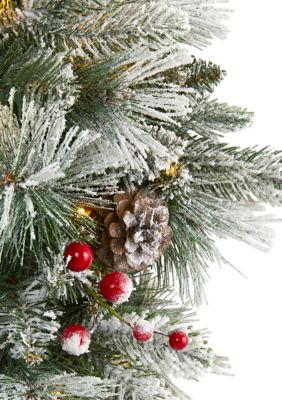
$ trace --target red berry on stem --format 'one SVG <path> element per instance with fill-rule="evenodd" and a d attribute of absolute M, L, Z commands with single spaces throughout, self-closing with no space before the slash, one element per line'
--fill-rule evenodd
<path fill-rule="evenodd" d="M 169 343 L 171 348 L 177 351 L 183 350 L 184 349 L 188 346 L 189 342 L 189 338 L 186 332 L 179 330 L 172 332 L 169 335 Z"/>
<path fill-rule="evenodd" d="M 71 324 L 64 329 L 61 335 L 61 339 L 62 349 L 68 353 L 72 355 L 76 355 L 77 356 L 83 354 L 87 352 L 90 344 L 91 336 L 90 332 L 83 326 L 78 324 Z"/>
<path fill-rule="evenodd" d="M 64 258 L 67 262 L 67 268 L 75 272 L 81 272 L 89 268 L 93 261 L 94 256 L 93 252 L 91 248 L 87 243 L 83 242 L 72 242 L 66 246 L 64 253 Z"/>
<path fill-rule="evenodd" d="M 153 328 L 152 324 L 148 321 L 144 320 L 141 320 L 136 323 L 135 324 L 133 328 L 133 335 L 135 338 L 137 340 L 141 342 L 146 342 L 152 339 L 154 334 Z"/>
<path fill-rule="evenodd" d="M 100 283 L 100 292 L 104 298 L 108 301 L 116 304 L 120 304 L 127 301 L 130 296 L 133 289 L 133 285 L 131 280 L 125 273 L 121 272 L 113 272 L 108 274 L 104 277 Z"/>

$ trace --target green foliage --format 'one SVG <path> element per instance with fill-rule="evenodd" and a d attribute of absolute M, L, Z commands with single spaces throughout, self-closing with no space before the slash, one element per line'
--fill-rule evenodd
<path fill-rule="evenodd" d="M 33 4 L 21 2 L 16 20 L 9 30 L 9 24 L 4 25 L 11 36 L 23 25 L 27 32 L 36 38 L 43 37 L 48 46 L 55 46 L 60 52 L 69 49 L 76 49 L 79 57 L 89 57 L 96 59 L 136 47 L 141 44 L 156 49 L 160 46 L 172 44 L 176 42 L 184 42 L 201 47 L 207 44 L 213 36 L 222 37 L 225 29 L 220 21 L 226 16 L 226 11 L 215 5 L 216 1 L 212 1 L 213 7 L 206 6 L 206 2 L 189 0 L 179 4 L 179 0 L 171 1 L 165 0 L 161 2 L 142 0 L 105 0 L 101 1 L 91 0 L 77 0 L 70 2 L 66 0 L 40 0 Z"/>
<path fill-rule="evenodd" d="M 175 4 L 180 6 L 183 11 L 188 12 L 191 30 L 187 39 L 188 44 L 200 48 L 202 48 L 210 44 L 212 39 L 216 37 L 224 40 L 226 33 L 226 29 L 223 23 L 228 17 L 231 10 L 222 6 L 228 2 L 228 0 L 172 0 Z"/>
<path fill-rule="evenodd" d="M 199 375 L 200 371 L 221 372 L 225 371 L 228 366 L 227 360 L 221 357 L 216 356 L 207 344 L 207 331 L 195 328 L 195 313 L 189 309 L 189 305 L 185 303 L 181 306 L 171 299 L 176 296 L 174 291 L 163 291 L 160 295 L 155 288 L 155 296 L 152 286 L 153 277 L 149 280 L 147 275 L 139 281 L 137 290 L 141 295 L 130 300 L 130 305 L 121 306 L 120 310 L 127 320 L 133 323 L 141 317 L 152 322 L 156 330 L 168 333 L 181 326 L 185 326 L 188 330 L 191 341 L 189 348 L 182 352 L 176 352 L 170 349 L 167 343 L 168 337 L 155 334 L 155 340 L 142 345 L 133 338 L 131 330 L 125 325 L 121 324 L 113 317 L 108 321 L 103 321 L 98 327 L 96 333 L 98 343 L 104 342 L 107 348 L 116 349 L 121 353 L 120 360 L 125 360 L 121 365 L 123 372 L 118 374 L 116 379 L 122 383 L 123 375 L 128 376 L 132 370 L 140 370 L 159 377 L 164 383 L 171 396 L 178 396 L 182 399 L 190 398 L 178 390 L 173 383 L 175 376 L 193 379 Z M 137 309 L 139 301 L 134 299 L 141 299 L 143 289 L 148 297 L 144 301 L 139 315 L 134 312 L 130 314 L 125 314 L 126 311 Z M 147 294 L 151 292 L 152 296 Z"/>
<path fill-rule="evenodd" d="M 243 149 L 231 146 L 224 143 L 214 143 L 208 138 L 204 138 L 200 139 L 194 138 L 188 146 L 183 162 L 187 167 L 193 177 L 193 187 L 217 197 L 228 200 L 232 202 L 240 201 L 250 203 L 257 201 L 267 202 L 273 205 L 277 205 L 281 204 L 282 175 L 282 155 L 281 151 L 272 150 L 268 147 L 264 148 L 247 148 Z"/>
<path fill-rule="evenodd" d="M 18 41 L 11 37 L 6 37 L 0 44 L 0 103 L 7 103 L 12 88 L 16 88 L 15 103 L 19 112 L 22 107 L 23 96 L 29 99 L 35 98 L 39 101 L 54 101 L 58 100 L 67 104 L 70 102 L 70 98 L 75 92 L 76 87 L 73 81 L 74 79 L 71 66 L 62 60 L 66 57 L 66 53 L 57 54 L 54 50 L 39 48 L 33 45 L 24 47 L 20 40 Z"/>
<path fill-rule="evenodd" d="M 66 132 L 64 112 L 55 104 L 45 108 L 41 108 L 33 102 L 23 104 L 21 121 L 18 122 L 13 112 L 13 92 L 10 101 L 10 107 L 0 107 L 0 172 L 3 178 L 0 190 L 2 195 L 0 205 L 2 216 L 0 233 L 1 255 L 8 258 L 10 262 L 0 268 L 10 268 L 11 261 L 20 258 L 23 263 L 25 253 L 28 248 L 34 250 L 33 256 L 43 259 L 47 247 L 60 251 L 63 243 L 66 239 L 73 240 L 78 239 L 81 234 L 81 222 L 94 233 L 95 225 L 91 220 L 84 219 L 76 220 L 74 212 L 74 202 L 84 190 L 84 182 L 80 179 L 94 172 L 92 162 L 90 168 L 87 153 L 85 155 L 86 169 L 84 173 L 77 169 L 76 155 L 96 137 L 89 138 L 86 131 L 77 134 L 78 130 L 74 128 Z M 92 191 L 87 189 L 88 197 Z M 76 186 L 68 187 L 75 182 Z M 82 187 L 78 189 L 81 180 Z"/>
<path fill-rule="evenodd" d="M 239 203 L 230 205 L 229 201 L 222 198 L 218 198 L 207 192 L 192 187 L 188 193 L 182 192 L 180 196 L 168 201 L 168 206 L 170 213 L 170 224 L 173 230 L 172 244 L 158 264 L 159 283 L 163 285 L 172 284 L 176 278 L 180 293 L 183 298 L 188 297 L 198 304 L 202 303 L 205 298 L 204 291 L 204 285 L 208 277 L 208 268 L 211 263 L 228 263 L 219 252 L 214 238 L 233 238 L 247 243 L 263 250 L 268 248 L 272 235 L 263 225 L 263 221 L 254 215 L 255 209 Z"/>
<path fill-rule="evenodd" d="M 195 380 L 204 372 L 221 373 L 229 366 L 226 359 L 215 355 L 207 343 L 208 332 L 195 327 L 195 315 L 190 302 L 198 304 L 204 300 L 204 288 L 210 262 L 228 263 L 218 251 L 215 238 L 235 238 L 265 250 L 270 243 L 271 233 L 261 224 L 259 202 L 281 205 L 281 152 L 264 149 L 231 147 L 220 141 L 221 135 L 250 125 L 252 114 L 245 109 L 230 106 L 209 98 L 225 76 L 225 72 L 216 64 L 192 57 L 190 46 L 203 47 L 214 37 L 224 37 L 222 19 L 226 14 L 222 0 L 131 0 L 40 0 L 12 2 L 14 9 L 0 15 L 0 270 L 0 399 L 64 399 L 181 400 L 190 398 L 175 386 L 172 374 Z M 86 240 L 96 247 L 96 219 L 76 215 L 76 204 L 94 207 L 113 207 L 112 195 L 118 191 L 135 189 L 137 185 L 150 188 L 168 207 L 173 235 L 172 244 L 160 261 L 145 273 L 131 274 L 136 289 L 127 303 L 115 308 L 103 300 L 98 289 L 98 282 L 108 269 L 95 262 L 90 270 L 77 274 L 68 270 L 62 253 L 67 241 Z M 75 358 L 62 350 L 58 330 L 72 323 L 80 323 L 94 330 L 89 353 Z M 151 343 L 141 344 L 134 340 L 129 326 L 140 318 L 151 320 L 158 332 Z M 167 333 L 181 326 L 186 328 L 192 341 L 186 350 L 178 353 L 169 348 Z M 178 292 L 183 302 L 172 301 Z"/>
<path fill-rule="evenodd" d="M 213 92 L 215 88 L 219 85 L 226 75 L 226 72 L 217 65 L 211 62 L 208 62 L 204 60 L 197 60 L 196 57 L 189 67 L 187 75 L 186 84 L 189 87 L 191 87 L 196 90 L 196 92 L 203 96 L 205 96 Z"/>
<path fill-rule="evenodd" d="M 93 62 L 86 65 L 82 63 L 75 64 L 75 72 L 78 82 L 82 87 L 80 95 L 68 117 L 69 125 L 78 124 L 83 127 L 100 133 L 103 140 L 102 145 L 113 149 L 117 155 L 123 158 L 124 168 L 146 176 L 152 179 L 159 169 L 167 164 L 167 160 L 175 157 L 174 151 L 163 145 L 163 141 L 171 136 L 171 132 L 166 129 L 162 129 L 162 141 L 154 134 L 160 125 L 176 125 L 178 120 L 186 116 L 190 108 L 189 90 L 176 85 L 170 88 L 164 77 L 165 73 L 172 65 L 176 67 L 183 62 L 189 62 L 191 58 L 187 49 L 180 46 L 168 49 L 164 47 L 157 51 L 147 50 L 143 48 L 115 57 L 102 63 Z M 99 151 L 104 151 L 100 146 Z"/>
<path fill-rule="evenodd" d="M 21 23 L 36 37 L 43 36 L 48 46 L 53 46 L 60 50 L 77 49 L 79 56 L 98 59 L 111 54 L 128 50 L 141 43 L 146 45 L 154 43 L 156 48 L 164 43 L 169 44 L 173 39 L 185 41 L 189 30 L 189 21 L 186 13 L 175 13 L 175 8 L 165 3 L 161 5 L 152 1 L 123 1 L 119 0 L 95 1 L 82 0 L 69 2 L 65 1 L 40 1 L 31 6 L 31 11 L 21 6 Z M 12 31 L 18 29 L 14 23 Z"/>
<path fill-rule="evenodd" d="M 63 398 L 68 400 L 83 399 L 98 399 L 96 400 L 108 399 L 112 396 L 114 388 L 115 388 L 109 380 L 102 380 L 93 376 L 88 376 L 87 378 L 73 374 L 66 374 L 62 373 L 57 375 L 51 373 L 47 373 L 39 369 L 36 371 L 37 375 L 33 374 L 33 381 L 27 381 L 4 375 L 0 375 L 0 381 L 1 387 L 0 400 L 10 400 L 15 399 L 24 400 L 32 398 L 47 400 L 51 400 L 59 398 Z"/>
<path fill-rule="evenodd" d="M 225 103 L 220 103 L 216 100 L 202 100 L 193 110 L 193 111 L 181 128 L 180 132 L 183 137 L 187 136 L 187 132 L 191 131 L 203 137 L 210 137 L 217 138 L 223 134 L 239 130 L 250 125 L 252 120 L 253 114 L 247 110 L 234 106 L 230 106 Z"/>
<path fill-rule="evenodd" d="M 171 246 L 159 262 L 157 267 L 160 284 L 165 286 L 176 281 L 182 297 L 192 298 L 197 303 L 201 303 L 204 298 L 204 284 L 208 278 L 208 268 L 211 263 L 228 263 L 218 251 L 214 238 L 234 238 L 264 250 L 270 246 L 273 234 L 265 225 L 272 220 L 263 216 L 263 208 L 259 203 L 266 202 L 272 205 L 281 205 L 281 183 L 282 179 L 281 170 L 281 152 L 272 150 L 268 148 L 248 148 L 242 149 L 212 140 L 212 138 L 200 138 L 188 134 L 189 138 L 185 154 L 180 160 L 178 177 L 162 180 L 154 185 L 153 189 L 166 200 L 170 213 L 170 224 L 174 233 Z"/>

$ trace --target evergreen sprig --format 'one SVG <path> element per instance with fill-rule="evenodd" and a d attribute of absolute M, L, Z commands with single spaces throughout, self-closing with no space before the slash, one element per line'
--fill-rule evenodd
<path fill-rule="evenodd" d="M 248 203 L 257 202 L 267 202 L 273 205 L 281 205 L 282 174 L 282 155 L 281 151 L 273 150 L 269 147 L 261 148 L 256 147 L 243 149 L 223 143 L 214 143 L 208 138 L 199 139 L 195 138 L 188 146 L 183 162 L 187 167 L 193 178 L 192 186 L 201 190 L 206 193 L 210 193 L 216 197 L 225 199 L 231 202 L 236 201 L 244 201 Z"/>
<path fill-rule="evenodd" d="M 59 101 L 63 104 L 70 105 L 77 88 L 74 82 L 74 76 L 72 70 L 72 66 L 66 61 L 67 53 L 58 54 L 53 50 L 32 45 L 25 47 L 21 41 L 17 41 L 11 37 L 7 37 L 0 42 L 0 100 L 2 104 L 8 102 L 11 89 L 15 87 L 16 91 L 14 100 L 19 113 L 21 111 L 23 98 L 24 96 L 29 99 L 36 98 L 37 102 Z"/>
<path fill-rule="evenodd" d="M 217 249 L 216 238 L 235 238 L 263 250 L 269 247 L 271 235 L 261 214 L 261 202 L 281 205 L 281 151 L 253 148 L 241 149 L 225 144 L 222 135 L 249 126 L 252 116 L 249 111 L 214 100 L 211 96 L 226 74 L 220 66 L 194 57 L 192 47 L 203 48 L 215 37 L 224 37 L 226 31 L 222 22 L 228 13 L 224 0 L 55 0 L 0 0 L 0 325 L 0 400 L 47 400 L 65 399 L 152 400 L 190 399 L 174 382 L 173 374 L 195 380 L 205 372 L 226 373 L 227 359 L 217 356 L 208 344 L 208 331 L 195 328 L 195 314 L 190 305 L 204 301 L 204 286 L 210 262 L 228 263 Z M 144 272 L 130 274 L 136 289 L 127 303 L 115 307 L 104 300 L 99 293 L 99 280 L 111 269 L 95 260 L 91 269 L 79 274 L 68 270 L 63 254 L 67 241 L 88 241 L 96 248 L 101 235 L 100 213 L 95 214 L 98 208 L 114 209 L 114 193 L 134 190 L 141 186 L 150 191 L 168 208 L 173 236 L 171 245 L 159 262 Z M 93 333 L 89 352 L 77 358 L 62 350 L 59 330 L 71 323 L 82 323 Z M 150 343 L 140 344 L 132 337 L 132 324 L 140 318 L 149 319 L 156 327 L 158 336 Z M 186 327 L 192 341 L 184 352 L 176 353 L 167 346 L 167 332 L 182 326 Z M 91 207 L 91 217 L 78 215 L 76 206 Z M 182 299 L 173 300 L 178 292 Z"/>
<path fill-rule="evenodd" d="M 10 100 L 10 108 L 1 106 L 0 123 L 0 168 L 3 179 L 1 183 L 2 198 L 0 204 L 2 215 L 0 224 L 1 234 L 1 254 L 6 257 L 10 254 L 13 258 L 20 257 L 23 262 L 25 252 L 28 247 L 35 250 L 34 256 L 43 257 L 47 247 L 60 251 L 65 240 L 77 240 L 81 234 L 81 224 L 85 225 L 94 235 L 95 227 L 95 222 L 89 219 L 77 219 L 75 215 L 75 202 L 83 199 L 95 201 L 99 199 L 103 190 L 103 184 L 110 190 L 118 180 L 118 174 L 112 175 L 111 184 L 103 177 L 99 178 L 108 165 L 108 161 L 100 163 L 91 156 L 92 151 L 91 144 L 99 137 L 86 131 L 80 131 L 76 128 L 71 128 L 66 132 L 65 111 L 61 106 L 55 103 L 44 108 L 32 101 L 26 103 L 24 99 L 20 123 L 13 112 L 14 96 L 13 90 Z M 89 179 L 86 186 L 85 178 Z"/>
<path fill-rule="evenodd" d="M 202 102 L 198 103 L 181 128 L 179 132 L 185 138 L 188 132 L 193 132 L 202 137 L 208 137 L 216 139 L 223 136 L 223 134 L 237 131 L 242 129 L 251 125 L 253 113 L 245 109 L 234 106 L 230 106 L 225 103 L 220 103 L 216 100 L 203 100 Z"/>
<path fill-rule="evenodd" d="M 222 37 L 226 30 L 222 23 L 222 19 L 226 17 L 227 10 L 217 6 L 216 2 L 224 4 L 225 0 L 211 1 L 209 6 L 204 0 L 169 1 L 164 0 L 160 2 L 144 0 L 105 0 L 101 1 L 93 0 L 71 1 L 73 2 L 54 0 L 40 0 L 35 3 L 28 1 L 14 4 L 16 14 L 4 21 L 4 28 L 12 35 L 17 31 L 18 25 L 22 26 L 35 37 L 43 37 L 48 45 L 52 45 L 61 51 L 68 49 L 76 49 L 79 56 L 98 59 L 108 55 L 130 49 L 141 44 L 156 48 L 164 44 L 169 45 L 176 42 L 185 42 L 191 45 L 201 47 L 207 45 L 213 36 Z"/>

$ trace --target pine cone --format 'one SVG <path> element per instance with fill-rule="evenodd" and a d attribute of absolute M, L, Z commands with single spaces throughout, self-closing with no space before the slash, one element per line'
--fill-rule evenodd
<path fill-rule="evenodd" d="M 133 196 L 128 193 L 119 194 L 114 196 L 114 200 L 116 203 L 115 211 L 109 213 L 104 217 L 105 230 L 102 236 L 101 247 L 98 252 L 98 256 L 101 262 L 111 266 L 116 270 L 125 272 L 132 271 L 141 271 L 153 264 L 160 258 L 171 243 L 172 231 L 168 225 L 169 217 L 168 209 L 155 198 L 145 189 L 141 189 Z"/>

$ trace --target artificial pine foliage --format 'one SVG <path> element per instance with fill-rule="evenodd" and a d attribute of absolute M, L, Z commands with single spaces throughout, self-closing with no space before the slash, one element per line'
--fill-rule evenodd
<path fill-rule="evenodd" d="M 206 47 L 214 37 L 224 38 L 226 31 L 222 22 L 228 14 L 224 0 L 0 0 L 0 359 L 0 400 L 114 399 L 125 400 L 190 399 L 175 385 L 175 378 L 197 379 L 204 373 L 227 373 L 229 365 L 226 358 L 217 356 L 210 346 L 207 331 L 198 328 L 194 307 L 205 299 L 204 288 L 210 262 L 228 263 L 216 248 L 215 238 L 235 238 L 262 249 L 270 246 L 272 234 L 265 224 L 262 203 L 280 206 L 282 201 L 282 152 L 266 148 L 237 148 L 227 144 L 223 134 L 244 128 L 251 123 L 252 113 L 239 107 L 226 105 L 211 96 L 226 74 L 219 65 L 194 57 L 193 50 Z"/>

